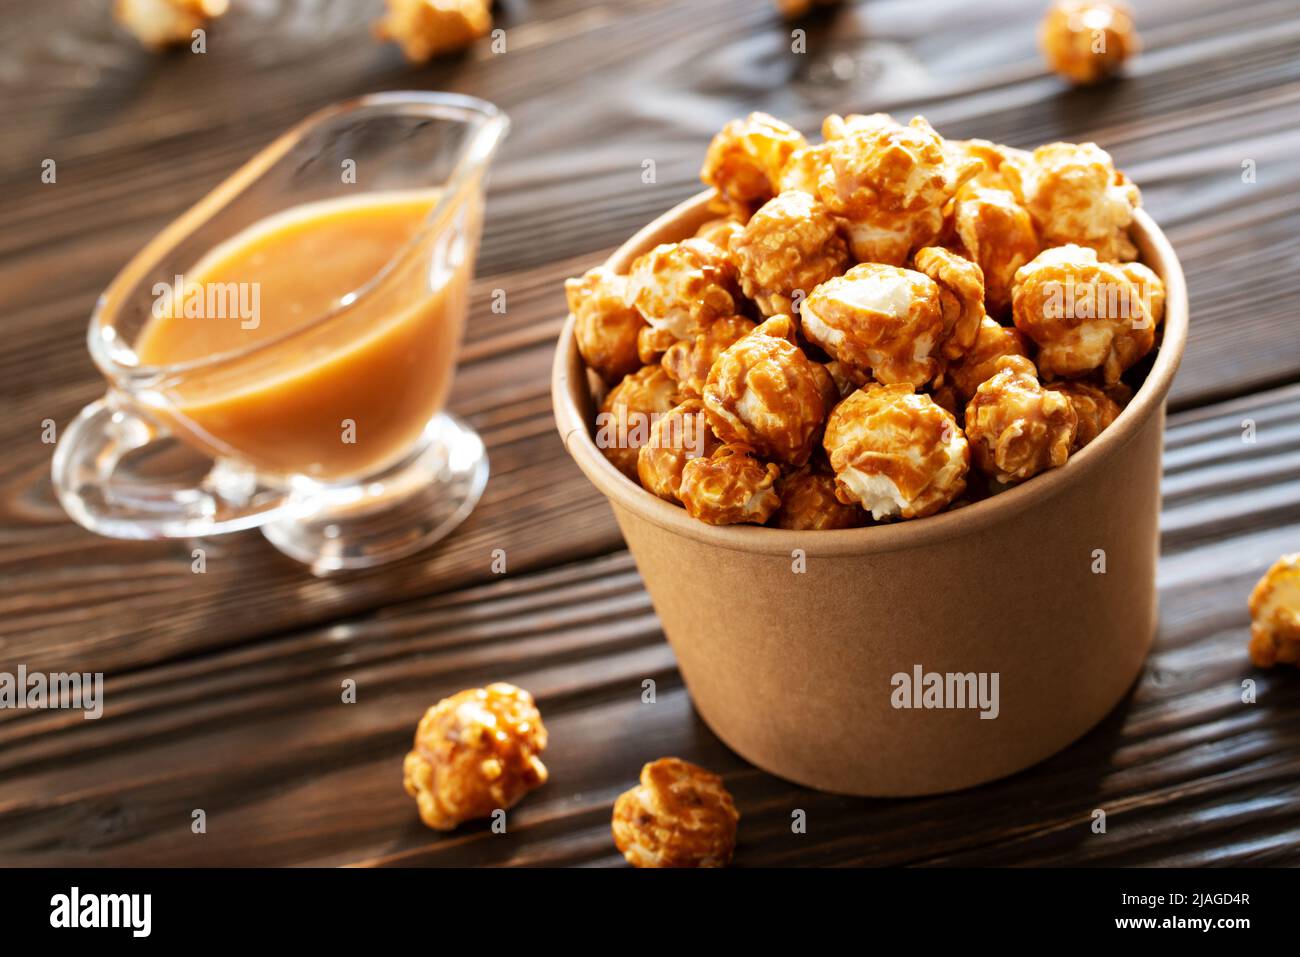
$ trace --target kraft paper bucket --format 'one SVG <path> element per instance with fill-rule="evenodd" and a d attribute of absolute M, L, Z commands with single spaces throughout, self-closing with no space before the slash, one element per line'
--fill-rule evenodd
<path fill-rule="evenodd" d="M 753 526 L 710 527 L 635 485 L 606 460 L 593 441 L 596 385 L 575 348 L 571 315 L 560 337 L 551 383 L 557 426 L 569 452 L 587 477 L 607 496 L 669 640 L 698 713 L 719 737 L 745 759 L 774 774 L 823 791 L 872 796 L 922 795 L 964 788 L 1014 773 L 1058 752 L 1096 725 L 1134 684 L 1154 636 L 1164 402 L 1183 352 L 1189 327 L 1186 286 L 1176 254 L 1151 218 L 1140 210 L 1132 232 L 1145 262 L 1162 277 L 1168 290 L 1163 340 L 1146 380 L 1115 422 L 1064 466 L 995 496 L 925 519 L 848 530 L 800 532 Z M 653 245 L 689 237 L 709 215 L 704 193 L 671 210 L 624 244 L 605 264 L 619 273 Z M 943 702 L 967 707 L 924 708 L 928 673 L 970 677 L 943 681 Z"/>

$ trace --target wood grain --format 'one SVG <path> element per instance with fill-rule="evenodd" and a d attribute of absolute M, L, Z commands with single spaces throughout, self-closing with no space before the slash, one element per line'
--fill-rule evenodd
<path fill-rule="evenodd" d="M 745 814 L 738 864 L 1298 863 L 1300 696 L 1293 674 L 1252 672 L 1245 658 L 1245 594 L 1267 562 L 1300 541 L 1300 347 L 1294 307 L 1300 252 L 1300 27 L 1291 1 L 1153 0 L 1137 4 L 1146 49 L 1117 83 L 1075 92 L 1044 73 L 1033 40 L 1039 0 L 871 0 L 806 20 L 807 54 L 791 53 L 789 26 L 764 2 L 517 0 L 497 4 L 508 52 L 495 56 L 484 47 L 417 69 L 366 34 L 378 3 L 310 0 L 240 4 L 210 32 L 208 54 L 146 55 L 114 29 L 101 2 L 66 0 L 39 5 L 0 1 L 0 304 L 0 448 L 0 669 L 107 671 L 110 709 L 99 723 L 60 713 L 0 712 L 0 863 L 605 864 L 617 861 L 608 840 L 608 805 L 646 759 L 673 752 L 724 772 Z M 567 458 L 551 423 L 547 375 L 563 306 L 562 283 L 691 191 L 708 136 L 731 116 L 762 108 L 813 131 L 827 111 L 923 112 L 942 132 L 1030 146 L 1054 139 L 1096 139 L 1133 177 L 1181 256 L 1192 294 L 1193 334 L 1174 392 L 1167 447 L 1159 646 L 1137 688 L 1100 729 L 1038 769 L 965 794 L 919 801 L 863 801 L 818 795 L 754 770 L 729 753 L 695 717 L 608 508 Z M 489 98 L 510 112 L 515 126 L 494 170 L 474 306 L 451 406 L 484 433 L 494 469 L 485 499 L 468 523 L 442 546 L 383 570 L 314 580 L 251 533 L 202 542 L 122 543 L 94 537 L 68 522 L 51 495 L 42 420 L 64 423 L 104 388 L 83 348 L 84 324 L 97 294 L 138 246 L 282 129 L 323 104 L 365 92 L 402 88 L 451 89 Z M 552 783 L 513 812 L 505 838 L 476 826 L 440 839 L 420 827 L 398 782 L 401 757 L 421 710 L 442 694 L 498 677 L 519 681 L 538 694 L 552 734 Z M 190 810 L 208 810 L 209 835 L 189 833 Z M 1108 809 L 1108 834 L 1088 831 L 1094 807 Z M 808 811 L 809 834 L 790 834 L 792 809 Z M 191 574 L 191 548 L 207 549 L 207 574 Z M 341 681 L 358 681 L 358 704 L 339 703 Z M 641 680 L 657 680 L 658 703 L 640 704 Z M 1258 682 L 1258 704 L 1240 703 L 1242 679 Z M 507 550 L 508 575 L 491 573 L 492 549 Z M 57 184 L 39 182 L 42 159 L 57 160 Z M 505 316 L 485 308 L 497 288 L 509 297 Z M 1256 422 L 1255 443 L 1241 441 L 1244 418 Z M 655 160 L 656 182 L 641 182 L 645 159 Z"/>

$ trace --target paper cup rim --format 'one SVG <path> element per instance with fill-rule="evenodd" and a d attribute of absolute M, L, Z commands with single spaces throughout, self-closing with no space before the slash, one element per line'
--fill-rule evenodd
<path fill-rule="evenodd" d="M 552 397 L 556 424 L 566 449 L 586 476 L 615 505 L 641 519 L 694 540 L 733 551 L 789 556 L 797 549 L 810 558 L 883 553 L 971 535 L 1081 483 L 1120 452 L 1162 408 L 1185 349 L 1189 323 L 1187 291 L 1181 265 L 1168 239 L 1145 210 L 1137 209 L 1131 231 L 1145 264 L 1163 279 L 1166 289 L 1164 332 L 1155 361 L 1145 380 L 1113 423 L 1065 464 L 994 496 L 928 517 L 843 530 L 796 531 L 753 525 L 713 526 L 690 517 L 682 507 L 666 502 L 631 481 L 606 458 L 595 443 L 577 396 L 589 392 L 586 369 L 576 351 L 573 314 L 569 314 L 560 335 L 552 369 Z M 632 236 L 605 261 L 604 266 L 624 273 L 632 259 L 656 245 L 685 238 L 712 215 L 707 207 L 713 191 L 705 191 L 675 206 Z"/>

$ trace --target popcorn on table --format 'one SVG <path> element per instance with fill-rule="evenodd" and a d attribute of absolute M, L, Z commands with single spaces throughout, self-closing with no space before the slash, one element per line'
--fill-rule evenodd
<path fill-rule="evenodd" d="M 1117 73 L 1124 62 L 1139 50 L 1140 44 L 1130 7 L 1122 2 L 1090 0 L 1055 0 L 1039 27 L 1039 44 L 1050 68 L 1073 83 L 1083 85 L 1095 83 Z"/>
<path fill-rule="evenodd" d="M 525 794 L 546 783 L 548 772 L 540 757 L 547 744 L 547 733 L 531 693 L 500 681 L 487 687 L 464 690 L 431 706 L 418 724 L 413 749 L 406 756 L 403 769 L 405 790 L 416 799 L 421 820 L 431 829 L 450 830 L 467 820 L 491 816 L 495 810 L 512 808 Z"/>
<path fill-rule="evenodd" d="M 727 124 L 710 142 L 701 175 L 715 191 L 714 218 L 701 222 L 693 237 L 660 245 L 635 259 L 625 278 L 598 268 L 566 284 L 579 353 L 608 386 L 596 435 L 605 454 L 626 476 L 698 520 L 717 525 L 747 523 L 799 530 L 846 529 L 878 521 L 914 519 L 978 499 L 1066 462 L 1118 418 L 1159 335 L 1166 291 L 1159 277 L 1140 262 L 1130 232 L 1141 194 L 1096 144 L 1051 143 L 1030 152 L 980 139 L 946 140 L 919 116 L 904 126 L 886 114 L 828 116 L 818 144 L 770 115 L 755 113 Z M 703 444 L 673 444 L 684 423 L 703 420 Z"/>
<path fill-rule="evenodd" d="M 639 868 L 709 868 L 726 866 L 732 859 L 739 816 L 732 797 L 719 777 L 698 766 L 674 757 L 666 757 L 643 765 L 639 785 L 623 793 L 615 802 L 612 819 L 612 831 L 616 846 L 630 864 Z"/>
<path fill-rule="evenodd" d="M 1249 609 L 1252 620 L 1249 650 L 1253 663 L 1260 667 L 1269 667 L 1279 663 L 1300 665 L 1300 552 L 1283 556 L 1277 560 L 1255 586 L 1249 598 Z"/>
<path fill-rule="evenodd" d="M 491 30 L 490 0 L 388 0 L 385 16 L 375 24 L 374 31 L 378 39 L 396 42 L 409 62 L 422 63 L 438 55 L 463 49 Z"/>
<path fill-rule="evenodd" d="M 194 30 L 206 27 L 210 20 L 223 15 L 228 8 L 228 0 L 115 0 L 113 7 L 114 18 L 131 32 L 143 46 L 155 50 L 162 50 L 171 46 L 191 44 Z"/>

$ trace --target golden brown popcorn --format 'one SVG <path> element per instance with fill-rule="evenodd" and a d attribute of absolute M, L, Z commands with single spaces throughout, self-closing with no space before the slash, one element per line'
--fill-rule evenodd
<path fill-rule="evenodd" d="M 734 849 L 739 814 L 720 777 L 680 759 L 668 757 L 643 765 L 639 785 L 621 794 L 614 805 L 612 827 L 615 845 L 631 865 L 640 868 L 724 867 L 730 862 Z"/>
<path fill-rule="evenodd" d="M 1011 355 L 1029 357 L 1025 336 L 1013 327 L 1005 327 L 986 317 L 981 323 L 974 346 L 961 360 L 950 365 L 945 374 L 945 383 L 951 385 L 962 407 L 972 398 L 980 385 L 996 373 L 998 360 Z"/>
<path fill-rule="evenodd" d="M 638 357 L 643 365 L 653 365 L 659 363 L 669 348 L 679 341 L 669 329 L 658 329 L 647 324 L 641 327 L 638 332 L 637 345 Z"/>
<path fill-rule="evenodd" d="M 732 243 L 743 229 L 745 223 L 732 216 L 709 219 L 696 230 L 695 237 L 712 243 L 725 251 L 730 252 Z"/>
<path fill-rule="evenodd" d="M 595 442 L 605 456 L 628 477 L 638 481 L 637 462 L 639 449 L 648 439 L 655 419 L 678 404 L 677 386 L 660 366 L 647 366 L 623 379 L 607 396 L 597 417 Z"/>
<path fill-rule="evenodd" d="M 777 315 L 725 350 L 713 365 L 702 393 L 711 426 L 722 441 L 752 445 L 763 457 L 798 466 L 809 460 L 827 415 L 822 380 L 813 364 L 796 345 L 793 320 Z"/>
<path fill-rule="evenodd" d="M 725 444 L 716 449 L 709 458 L 692 458 L 684 464 L 678 491 L 679 498 L 692 517 L 713 525 L 748 523 L 763 524 L 776 511 L 780 503 L 775 484 L 781 473 L 777 465 L 760 461 L 751 447 L 743 444 Z"/>
<path fill-rule="evenodd" d="M 1067 245 L 1047 249 L 1016 273 L 1013 291 L 1013 317 L 1017 328 L 1038 345 L 1037 366 L 1044 377 L 1078 377 L 1100 369 L 1105 385 L 1117 382 L 1122 374 L 1155 347 L 1155 324 L 1143 300 L 1142 292 L 1117 265 L 1098 261 L 1096 252 L 1087 246 Z"/>
<path fill-rule="evenodd" d="M 718 319 L 711 323 L 698 335 L 690 339 L 676 341 L 663 353 L 662 366 L 671 378 L 676 381 L 682 393 L 697 397 L 702 396 L 706 379 L 718 357 L 728 348 L 756 328 L 753 322 L 741 316 L 731 316 Z"/>
<path fill-rule="evenodd" d="M 1033 218 L 1043 247 L 1075 244 L 1092 247 L 1103 262 L 1130 261 L 1136 258 L 1137 251 L 1128 234 L 1128 228 L 1141 201 L 1138 189 L 1123 173 L 1115 169 L 1110 155 L 1095 144 L 1054 143 L 1038 147 L 1021 172 L 1021 188 L 1026 207 Z"/>
<path fill-rule="evenodd" d="M 437 703 L 426 712 L 416 730 L 413 749 L 405 758 L 403 771 L 405 791 L 417 800 L 420 817 L 429 828 L 449 831 L 464 821 L 487 816 L 515 805 L 525 794 L 547 782 L 548 773 L 539 756 L 547 746 L 547 733 L 531 693 L 500 681 L 485 688 L 467 689 Z"/>
<path fill-rule="evenodd" d="M 872 383 L 842 401 L 830 415 L 823 442 L 836 476 L 837 495 L 845 504 L 858 503 L 876 519 L 925 517 L 939 511 L 963 493 L 970 461 L 970 449 L 954 417 L 925 395 L 916 393 L 906 384 L 886 385 Z"/>
<path fill-rule="evenodd" d="M 710 323 L 719 318 L 736 314 L 741 303 L 735 269 L 726 251 L 705 240 L 694 238 L 677 243 L 661 244 L 632 262 L 628 280 L 627 299 L 654 328 L 667 330 L 678 339 L 685 339 L 698 334 Z"/>
<path fill-rule="evenodd" d="M 1101 388 L 1080 380 L 1065 380 L 1053 385 L 1053 389 L 1067 396 L 1075 410 L 1078 420 L 1078 428 L 1071 449 L 1072 453 L 1084 447 L 1093 440 L 1118 417 L 1123 407 L 1114 397 Z"/>
<path fill-rule="evenodd" d="M 1140 44 L 1130 7 L 1120 2 L 1098 2 L 1094 0 L 1055 0 L 1039 27 L 1039 43 L 1050 69 L 1076 84 L 1093 84 L 1118 72 L 1123 62 L 1139 50 Z"/>
<path fill-rule="evenodd" d="M 912 250 L 936 241 L 943 227 L 943 208 L 963 182 L 982 168 L 974 158 L 957 159 L 944 148 L 943 140 L 919 115 L 904 127 L 882 113 L 870 116 L 828 117 L 823 127 L 825 164 L 818 177 L 818 196 L 832 214 L 844 219 L 851 250 L 857 261 L 902 265 Z M 800 157 L 805 166 L 817 157 Z"/>
<path fill-rule="evenodd" d="M 1117 264 L 1119 269 L 1139 291 L 1145 309 L 1153 324 L 1158 328 L 1164 316 L 1166 294 L 1163 281 L 1152 269 L 1137 261 Z"/>
<path fill-rule="evenodd" d="M 979 265 L 942 247 L 925 247 L 916 251 L 913 264 L 915 270 L 930 277 L 938 287 L 943 323 L 939 353 L 947 361 L 960 359 L 974 346 L 981 324 L 985 317 L 983 275 Z"/>
<path fill-rule="evenodd" d="M 1255 586 L 1249 598 L 1249 609 L 1252 619 L 1251 637 L 1249 648 L 1251 659 L 1257 667 L 1270 667 L 1277 663 L 1300 664 L 1300 552 L 1280 557 Z"/>
<path fill-rule="evenodd" d="M 1010 308 L 1012 286 L 1015 272 L 1037 255 L 1040 249 L 1032 217 L 1011 190 L 987 187 L 976 183 L 967 183 L 958 193 L 952 207 L 951 218 L 953 237 L 960 252 L 979 266 L 984 276 L 986 312 L 994 316 L 1004 316 Z"/>
<path fill-rule="evenodd" d="M 491 30 L 490 0 L 387 0 L 386 14 L 374 27 L 375 35 L 382 40 L 390 40 L 398 44 L 409 63 L 423 63 L 437 55 L 462 49 Z"/>
<path fill-rule="evenodd" d="M 114 18 L 131 32 L 143 46 L 153 50 L 161 50 L 170 46 L 191 44 L 194 30 L 206 27 L 210 19 L 221 16 L 228 8 L 228 0 L 115 0 L 113 8 Z"/>
<path fill-rule="evenodd" d="M 640 314 L 625 302 L 626 279 L 603 267 L 595 267 L 582 277 L 568 279 L 565 284 L 568 307 L 575 317 L 574 331 L 577 347 L 585 362 L 609 384 L 616 383 L 642 365 L 638 349 L 638 335 L 647 326 Z"/>
<path fill-rule="evenodd" d="M 835 221 L 823 205 L 806 192 L 791 190 L 780 194 L 760 207 L 730 245 L 744 294 L 755 301 L 764 316 L 792 313 L 795 304 L 822 282 L 842 273 L 850 264 L 847 246 L 839 232 Z"/>
<path fill-rule="evenodd" d="M 647 442 L 639 449 L 637 470 L 642 486 L 655 495 L 675 503 L 680 502 L 679 493 L 683 469 L 689 460 L 713 454 L 720 444 L 707 423 L 703 404 L 699 399 L 692 398 L 686 400 L 657 420 L 652 428 Z"/>
<path fill-rule="evenodd" d="M 944 327 L 944 317 L 939 287 L 926 274 L 894 266 L 864 262 L 816 287 L 800 307 L 800 323 L 804 336 L 836 359 L 885 384 L 906 383 L 919 387 L 930 381 L 939 370 L 938 358 Z"/>
<path fill-rule="evenodd" d="M 866 524 L 866 513 L 855 504 L 842 503 L 835 494 L 836 485 L 834 476 L 811 464 L 784 474 L 778 483 L 777 490 L 782 504 L 769 523 L 778 528 L 794 530 L 821 530 L 854 528 Z"/>
<path fill-rule="evenodd" d="M 979 386 L 965 413 L 965 431 L 977 468 L 1005 485 L 1023 481 L 1045 470 L 1065 464 L 1075 440 L 1078 418 L 1070 399 L 1060 392 L 1042 388 L 1031 361 L 1015 355 L 999 361 L 999 372 Z"/>
<path fill-rule="evenodd" d="M 732 120 L 711 140 L 700 176 L 706 185 L 714 187 L 735 211 L 745 214 L 775 195 L 777 180 L 791 153 L 807 145 L 801 133 L 781 121 L 761 112 L 754 112 L 744 119 Z"/>
<path fill-rule="evenodd" d="M 869 375 L 849 365 L 838 360 L 833 360 L 822 365 L 831 378 L 837 394 L 828 403 L 828 408 L 833 408 L 838 401 L 860 388 L 872 379 Z"/>

